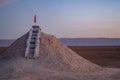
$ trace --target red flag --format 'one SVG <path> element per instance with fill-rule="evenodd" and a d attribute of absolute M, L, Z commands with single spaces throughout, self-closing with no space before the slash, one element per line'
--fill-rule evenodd
<path fill-rule="evenodd" d="M 36 15 L 34 15 L 34 23 L 36 23 Z"/>

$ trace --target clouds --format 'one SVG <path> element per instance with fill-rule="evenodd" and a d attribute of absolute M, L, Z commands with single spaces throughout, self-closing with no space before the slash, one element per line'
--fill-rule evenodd
<path fill-rule="evenodd" d="M 0 0 L 0 7 L 7 5 L 16 1 L 17 0 Z"/>

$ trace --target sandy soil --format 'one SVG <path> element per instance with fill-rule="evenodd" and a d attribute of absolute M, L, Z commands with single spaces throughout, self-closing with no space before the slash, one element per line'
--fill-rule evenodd
<path fill-rule="evenodd" d="M 88 60 L 103 67 L 116 68 L 120 68 L 120 46 L 67 46 L 70 48 L 78 54 Z M 8 48 L 6 47 L 0 47 L 0 52 L 2 52 L 6 49 Z"/>
<path fill-rule="evenodd" d="M 6 49 L 8 48 L 6 47 L 0 46 L 0 53 L 1 53 Z"/>
<path fill-rule="evenodd" d="M 99 65 L 103 67 L 116 68 L 120 68 L 120 46 L 69 46 L 69 48 L 70 48 L 80 55 L 81 56 L 94 63 Z"/>

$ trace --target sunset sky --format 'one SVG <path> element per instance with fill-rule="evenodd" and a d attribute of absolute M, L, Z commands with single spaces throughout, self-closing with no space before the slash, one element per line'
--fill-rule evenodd
<path fill-rule="evenodd" d="M 14 39 L 18 38 L 24 34 L 30 29 L 33 24 L 33 17 L 35 13 L 37 16 L 37 24 L 41 26 L 43 32 L 57 36 L 59 38 L 63 37 L 78 38 L 86 38 L 90 37 L 94 38 L 95 37 L 114 38 L 120 38 L 120 0 L 0 0 L 0 39 Z"/>

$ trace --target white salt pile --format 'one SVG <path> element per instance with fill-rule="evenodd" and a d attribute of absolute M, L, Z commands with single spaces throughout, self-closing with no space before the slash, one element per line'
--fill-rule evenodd
<path fill-rule="evenodd" d="M 113 77 L 111 77 L 114 72 L 116 72 L 115 70 L 111 72 L 110 70 L 106 69 L 103 68 L 99 66 L 88 61 L 77 54 L 65 46 L 55 37 L 51 35 L 48 35 L 44 33 L 41 33 L 40 43 L 40 51 L 39 55 L 37 59 L 28 59 L 24 58 L 25 51 L 28 34 L 26 34 L 20 38 L 15 41 L 5 52 L 0 55 L 0 80 L 100 80 L 113 79 Z M 120 78 L 116 78 L 116 80 L 119 79 L 120 79 Z"/>

